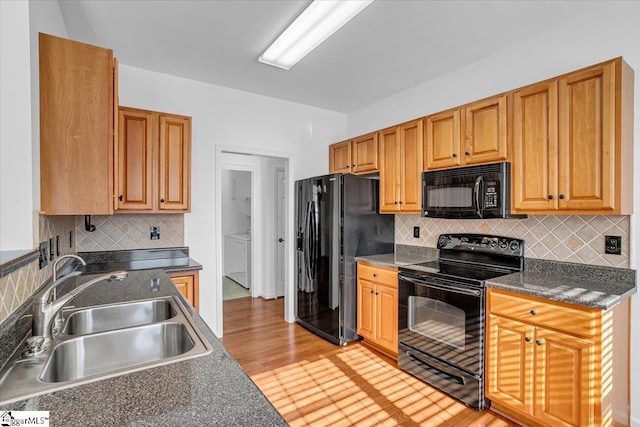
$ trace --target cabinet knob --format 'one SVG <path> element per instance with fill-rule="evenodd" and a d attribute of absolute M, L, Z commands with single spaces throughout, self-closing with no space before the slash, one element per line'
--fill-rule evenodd
<path fill-rule="evenodd" d="M 559 199 L 563 199 L 566 197 L 562 194 L 560 194 L 559 197 Z"/>
<path fill-rule="evenodd" d="M 548 199 L 551 200 L 553 200 L 554 196 L 553 198 L 553 195 L 548 195 Z"/>
<path fill-rule="evenodd" d="M 394 201 L 394 205 L 395 203 L 397 206 L 398 202 L 399 201 Z"/>
<path fill-rule="evenodd" d="M 530 309 L 530 314 L 532 315 L 536 315 L 537 313 L 538 312 L 534 309 L 532 309 L 531 311 Z"/>
<path fill-rule="evenodd" d="M 455 154 L 454 152 L 452 155 L 453 158 L 456 158 L 457 156 L 456 152 Z"/>
<path fill-rule="evenodd" d="M 537 339 L 536 342 L 537 346 L 538 344 L 539 346 L 544 344 L 544 341 L 540 339 Z"/>
<path fill-rule="evenodd" d="M 375 292 L 375 295 L 379 295 L 379 292 Z"/>
<path fill-rule="evenodd" d="M 470 154 L 470 152 L 466 151 L 465 152 L 465 156 L 469 156 Z"/>
<path fill-rule="evenodd" d="M 373 273 L 373 277 L 377 277 L 377 274 L 375 273 Z"/>
<path fill-rule="evenodd" d="M 159 200 L 161 201 L 159 202 L 164 203 L 165 201 L 165 199 L 163 198 Z"/>
<path fill-rule="evenodd" d="M 372 294 L 376 293 L 372 290 L 369 292 Z"/>
<path fill-rule="evenodd" d="M 123 201 L 123 195 L 122 194 L 118 196 L 118 200 L 120 201 Z"/>
<path fill-rule="evenodd" d="M 355 164 L 351 164 L 353 165 L 351 166 L 355 168 L 356 165 Z"/>
<path fill-rule="evenodd" d="M 527 341 L 527 343 L 531 342 L 531 338 L 526 336 L 524 339 L 526 343 Z"/>
<path fill-rule="evenodd" d="M 345 168 L 349 168 L 349 167 L 348 163 L 346 166 L 345 164 Z"/>
<path fill-rule="evenodd" d="M 399 204 L 403 204 L 403 201 L 399 201 Z"/>

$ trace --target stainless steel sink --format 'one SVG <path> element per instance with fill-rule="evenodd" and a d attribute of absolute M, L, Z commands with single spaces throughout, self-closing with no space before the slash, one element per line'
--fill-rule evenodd
<path fill-rule="evenodd" d="M 62 382 L 75 380 L 135 366 L 141 366 L 172 358 L 186 353 L 194 348 L 194 343 L 182 323 L 166 322 L 88 335 L 63 341 L 54 347 L 42 373 L 41 380 L 45 382 Z"/>
<path fill-rule="evenodd" d="M 149 324 L 170 319 L 176 316 L 176 312 L 171 303 L 172 297 L 161 299 L 156 299 L 98 306 L 67 311 L 64 315 L 66 319 L 62 331 L 62 335 L 83 335 L 129 327 Z"/>
<path fill-rule="evenodd" d="M 78 309 L 68 314 L 70 319 L 75 314 L 80 314 L 72 327 L 70 322 L 64 327 L 67 332 L 56 336 L 46 353 L 29 357 L 22 357 L 23 346 L 17 349 L 12 358 L 0 372 L 0 406 L 38 395 L 52 392 L 112 377 L 205 355 L 211 353 L 211 346 L 201 334 L 183 303 L 175 296 L 156 299 Z M 134 316 L 139 310 L 147 314 Z M 131 314 L 130 318 L 119 318 Z"/>

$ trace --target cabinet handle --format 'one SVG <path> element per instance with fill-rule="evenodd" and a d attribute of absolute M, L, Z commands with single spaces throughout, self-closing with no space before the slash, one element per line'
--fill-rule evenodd
<path fill-rule="evenodd" d="M 536 342 L 537 346 L 538 344 L 539 346 L 544 344 L 544 341 L 540 339 L 537 339 Z"/>
<path fill-rule="evenodd" d="M 553 198 L 553 195 L 548 195 L 548 199 L 551 200 L 553 200 L 554 196 Z"/>
<path fill-rule="evenodd" d="M 530 341 L 531 343 L 531 339 L 530 337 L 526 337 L 524 338 L 525 342 L 529 343 Z"/>
<path fill-rule="evenodd" d="M 457 156 L 456 152 L 455 154 L 454 152 L 452 155 L 453 158 L 456 158 Z"/>
<path fill-rule="evenodd" d="M 119 201 L 123 201 L 123 195 L 122 194 L 118 196 Z"/>
<path fill-rule="evenodd" d="M 465 156 L 469 156 L 470 154 L 470 152 L 466 151 L 465 152 Z"/>
<path fill-rule="evenodd" d="M 537 313 L 538 312 L 534 309 L 532 309 L 531 311 L 530 309 L 530 314 L 532 315 L 536 315 Z"/>
<path fill-rule="evenodd" d="M 560 194 L 559 196 L 559 200 L 560 198 L 561 200 L 565 198 L 566 197 L 562 194 Z"/>

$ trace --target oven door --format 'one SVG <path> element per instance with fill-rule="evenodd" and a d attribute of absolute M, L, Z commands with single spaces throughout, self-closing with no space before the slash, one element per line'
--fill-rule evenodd
<path fill-rule="evenodd" d="M 482 376 L 484 345 L 484 289 L 466 287 L 450 280 L 427 276 L 414 276 L 403 271 L 399 276 L 399 343 L 406 347 L 429 355 L 461 369 L 471 374 Z"/>

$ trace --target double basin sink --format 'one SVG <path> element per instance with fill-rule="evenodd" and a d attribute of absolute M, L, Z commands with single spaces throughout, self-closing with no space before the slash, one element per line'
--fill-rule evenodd
<path fill-rule="evenodd" d="M 182 302 L 172 296 L 144 300 L 90 307 L 65 311 L 63 326 L 47 351 L 39 356 L 23 357 L 21 347 L 0 373 L 0 405 L 98 380 L 204 355 L 211 352 L 210 344 L 202 336 Z"/>

